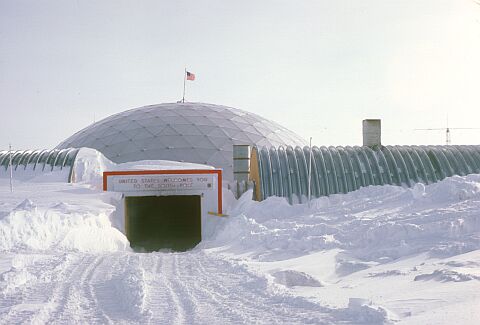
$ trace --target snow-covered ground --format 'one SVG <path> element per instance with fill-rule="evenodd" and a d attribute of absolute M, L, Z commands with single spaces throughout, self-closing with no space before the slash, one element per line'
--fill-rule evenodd
<path fill-rule="evenodd" d="M 316 199 L 311 204 L 290 206 L 282 198 L 271 198 L 262 202 L 253 202 L 247 193 L 238 201 L 229 205 L 227 218 L 211 217 L 218 221 L 214 235 L 189 252 L 133 253 L 123 232 L 123 223 L 115 208 L 122 203 L 118 194 L 102 192 L 88 180 L 80 184 L 33 182 L 14 182 L 15 192 L 10 194 L 8 180 L 0 179 L 0 324 L 34 323 L 39 324 L 149 323 L 154 324 L 430 324 L 478 324 L 480 320 L 480 174 L 463 177 L 453 177 L 429 186 L 418 184 L 412 189 L 389 186 L 364 188 L 352 193 Z"/>

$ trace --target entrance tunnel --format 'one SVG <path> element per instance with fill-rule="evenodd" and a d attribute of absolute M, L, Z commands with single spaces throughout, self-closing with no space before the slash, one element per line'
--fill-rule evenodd
<path fill-rule="evenodd" d="M 195 247 L 201 240 L 201 199 L 199 195 L 175 195 L 171 196 L 135 196 L 125 197 L 125 224 L 127 236 L 133 249 L 140 251 L 156 251 L 162 249 L 170 249 L 176 251 L 184 251 Z"/>

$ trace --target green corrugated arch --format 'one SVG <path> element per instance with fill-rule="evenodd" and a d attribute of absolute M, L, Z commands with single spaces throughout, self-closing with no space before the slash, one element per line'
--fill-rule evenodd
<path fill-rule="evenodd" d="M 366 146 L 326 147 L 312 147 L 311 174 L 311 197 L 327 196 L 333 194 L 350 192 L 366 186 L 387 184 L 410 187 L 417 183 L 431 184 L 450 176 L 457 175 L 461 176 L 472 173 L 480 173 L 480 146 L 473 145 L 447 146 L 388 146 L 371 147 Z M 271 196 L 287 197 L 290 203 L 306 202 L 308 194 L 308 169 L 310 157 L 310 147 L 287 147 L 254 147 L 259 177 L 258 183 L 255 188 L 257 198 L 264 199 Z"/>

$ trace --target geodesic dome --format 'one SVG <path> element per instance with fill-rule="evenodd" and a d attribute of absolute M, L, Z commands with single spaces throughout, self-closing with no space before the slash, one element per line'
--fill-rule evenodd
<path fill-rule="evenodd" d="M 168 160 L 190 162 L 211 165 L 223 169 L 225 179 L 233 180 L 233 144 L 246 144 L 260 146 L 303 145 L 307 144 L 302 138 L 278 124 L 251 113 L 230 107 L 200 103 L 167 103 L 142 107 L 125 111 L 111 116 L 91 125 L 76 133 L 58 145 L 57 149 L 72 147 L 88 147 L 96 149 L 101 152 L 109 159 L 117 163 L 144 160 Z"/>

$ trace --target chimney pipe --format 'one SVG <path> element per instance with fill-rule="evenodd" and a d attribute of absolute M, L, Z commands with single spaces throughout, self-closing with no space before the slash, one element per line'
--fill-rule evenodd
<path fill-rule="evenodd" d="M 379 119 L 367 119 L 363 120 L 363 146 L 373 147 L 377 147 L 381 146 L 381 120 Z"/>

